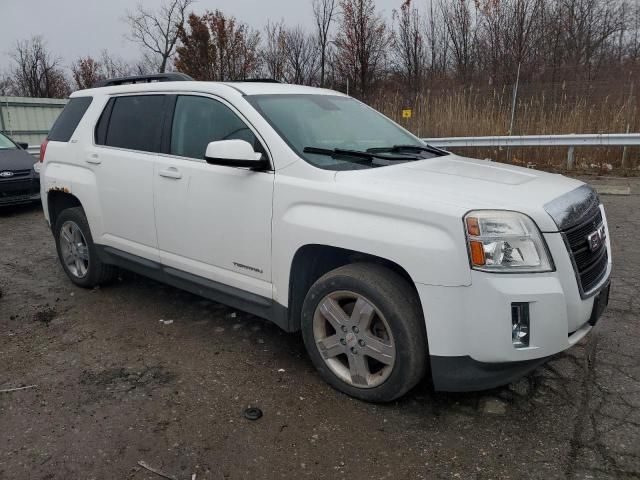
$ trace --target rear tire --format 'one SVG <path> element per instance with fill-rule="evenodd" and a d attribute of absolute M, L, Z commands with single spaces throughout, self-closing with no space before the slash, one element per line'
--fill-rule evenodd
<path fill-rule="evenodd" d="M 403 277 L 389 269 L 377 264 L 360 263 L 343 266 L 324 275 L 310 288 L 303 305 L 301 322 L 303 339 L 310 358 L 322 377 L 334 388 L 358 399 L 373 402 L 389 402 L 405 394 L 423 378 L 427 368 L 428 350 L 423 315 L 415 290 Z"/>
<path fill-rule="evenodd" d="M 63 210 L 57 217 L 53 230 L 58 256 L 65 273 L 74 284 L 84 288 L 90 288 L 107 283 L 113 279 L 117 271 L 116 267 L 103 263 L 99 258 L 84 211 L 81 207 L 74 207 Z"/>

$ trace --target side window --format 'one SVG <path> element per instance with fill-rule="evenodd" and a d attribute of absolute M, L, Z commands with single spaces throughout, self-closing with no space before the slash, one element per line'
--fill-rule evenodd
<path fill-rule="evenodd" d="M 93 97 L 75 97 L 70 100 L 56 120 L 47 137 L 51 141 L 68 142 L 71 138 L 86 111 L 92 102 Z"/>
<path fill-rule="evenodd" d="M 208 143 L 221 140 L 238 139 L 247 141 L 253 145 L 255 150 L 264 153 L 262 146 L 257 138 L 244 122 L 231 110 L 220 102 L 209 98 L 196 96 L 178 96 L 176 104 L 172 127 L 170 154 L 174 155 L 203 160 Z"/>
<path fill-rule="evenodd" d="M 104 137 L 106 146 L 116 147 L 148 152 L 160 152 L 161 133 L 166 99 L 166 95 L 142 95 L 140 96 L 125 96 L 115 98 Z M 103 126 L 101 117 L 97 130 L 97 140 L 100 140 L 100 130 Z"/>
<path fill-rule="evenodd" d="M 116 98 L 111 98 L 106 105 L 100 117 L 95 129 L 95 143 L 98 145 L 105 145 L 107 132 L 109 121 L 113 106 L 115 102 Z"/>

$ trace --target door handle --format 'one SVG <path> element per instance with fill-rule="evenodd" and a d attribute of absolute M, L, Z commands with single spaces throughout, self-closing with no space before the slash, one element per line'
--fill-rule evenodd
<path fill-rule="evenodd" d="M 169 169 L 159 171 L 159 175 L 166 178 L 176 179 L 180 179 L 182 178 L 182 174 L 176 168 L 172 167 L 168 168 Z"/>
<path fill-rule="evenodd" d="M 86 158 L 86 162 L 92 164 L 99 164 L 101 163 L 101 159 L 100 159 L 98 154 L 94 153 L 95 154 L 91 154 Z"/>

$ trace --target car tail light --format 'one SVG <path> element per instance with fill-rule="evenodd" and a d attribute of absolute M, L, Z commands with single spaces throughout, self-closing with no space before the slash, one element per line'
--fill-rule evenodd
<path fill-rule="evenodd" d="M 45 139 L 42 143 L 40 147 L 39 161 L 42 162 L 44 161 L 46 151 L 49 140 L 47 139 Z"/>

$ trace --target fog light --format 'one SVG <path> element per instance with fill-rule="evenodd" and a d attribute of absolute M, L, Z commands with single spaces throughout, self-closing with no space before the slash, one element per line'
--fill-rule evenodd
<path fill-rule="evenodd" d="M 512 325 L 512 342 L 515 348 L 523 348 L 529 346 L 530 332 L 529 309 L 529 303 L 511 303 Z"/>

